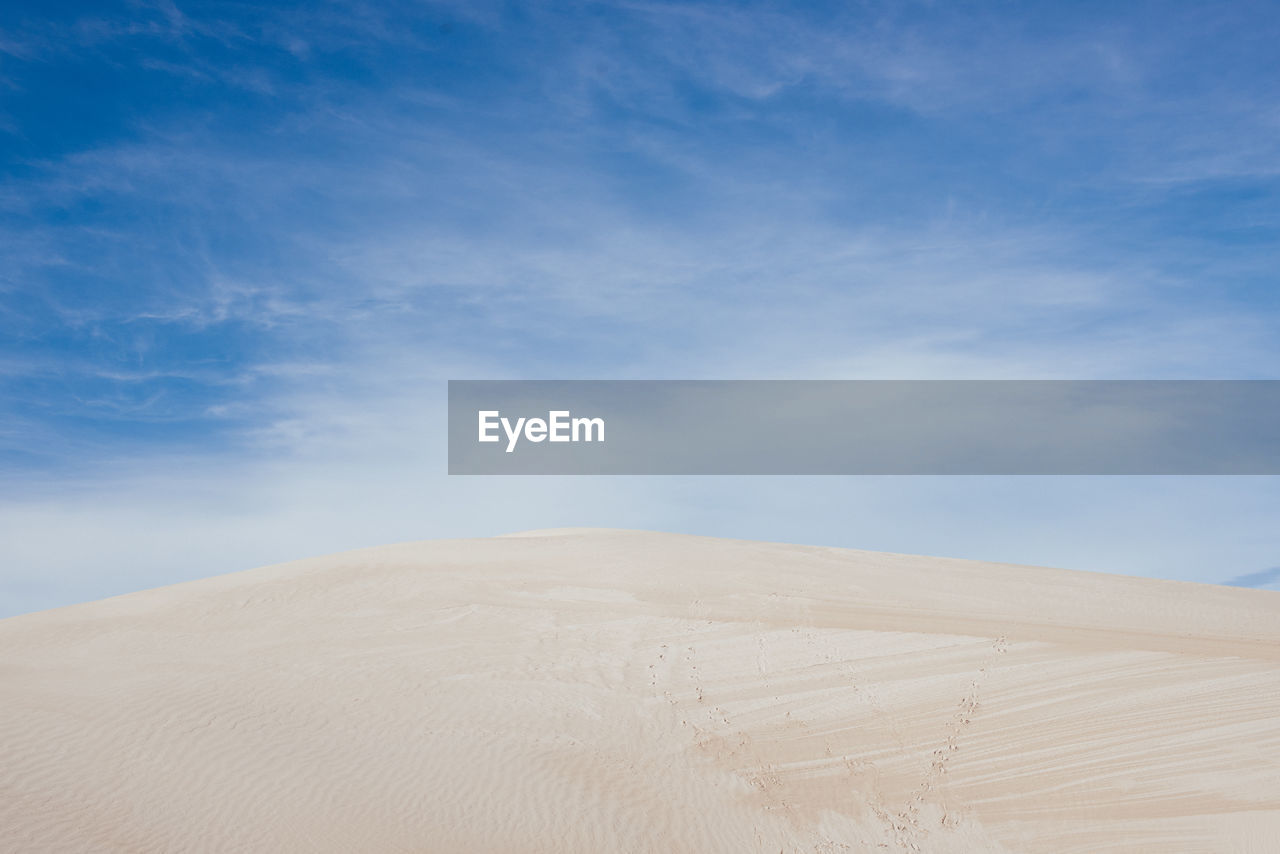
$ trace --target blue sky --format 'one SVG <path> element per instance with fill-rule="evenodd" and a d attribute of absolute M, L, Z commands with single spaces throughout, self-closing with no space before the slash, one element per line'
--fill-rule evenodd
<path fill-rule="evenodd" d="M 1027 562 L 1204 581 L 1260 577 L 1280 559 L 1280 488 L 1273 479 L 765 479 L 451 480 L 443 475 L 443 381 L 451 377 L 862 378 L 1280 378 L 1280 53 L 1280 15 L 1270 3 L 830 3 L 332 3 L 263 4 L 4 4 L 0 28 L 0 615 L 342 548 L 551 525 L 633 526 Z"/>

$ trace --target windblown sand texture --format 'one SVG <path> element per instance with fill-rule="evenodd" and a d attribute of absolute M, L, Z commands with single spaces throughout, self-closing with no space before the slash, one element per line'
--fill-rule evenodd
<path fill-rule="evenodd" d="M 757 852 L 1126 852 L 1280 852 L 1280 594 L 990 563 L 636 532 L 573 530 L 484 539 L 411 543 L 312 559 L 0 621 L 0 851 L 7 852 Z"/>

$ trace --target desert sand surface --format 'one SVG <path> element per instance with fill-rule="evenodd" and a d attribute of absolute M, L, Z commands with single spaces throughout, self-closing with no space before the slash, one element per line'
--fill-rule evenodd
<path fill-rule="evenodd" d="M 0 621 L 0 852 L 902 852 L 1260 852 L 1280 852 L 1280 593 L 927 557 L 626 531 L 564 530 L 482 539 L 409 543 L 306 560 Z"/>

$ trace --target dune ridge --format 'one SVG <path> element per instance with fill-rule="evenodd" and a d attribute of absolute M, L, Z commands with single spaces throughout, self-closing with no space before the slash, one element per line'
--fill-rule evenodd
<path fill-rule="evenodd" d="M 628 531 L 568 529 L 491 538 L 408 543 L 304 560 L 0 621 L 0 851 L 809 852 L 1271 852 L 1280 828 L 1280 593 L 949 559 Z"/>

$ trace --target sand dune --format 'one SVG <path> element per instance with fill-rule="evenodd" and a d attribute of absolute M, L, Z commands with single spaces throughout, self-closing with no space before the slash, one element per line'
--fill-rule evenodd
<path fill-rule="evenodd" d="M 0 851 L 433 852 L 1153 852 L 1274 852 L 1280 849 L 1280 593 L 921 557 L 620 531 L 557 531 L 491 539 L 413 543 L 319 558 L 0 621 Z"/>

